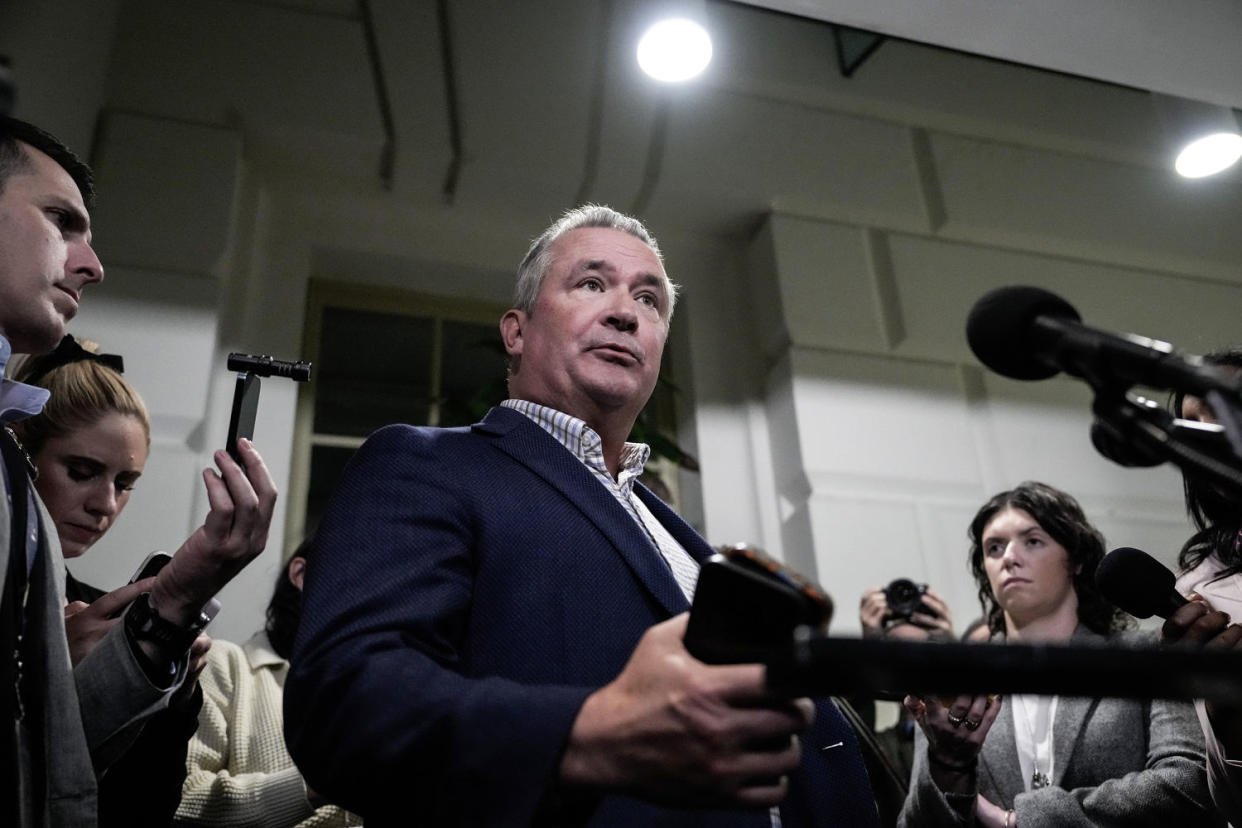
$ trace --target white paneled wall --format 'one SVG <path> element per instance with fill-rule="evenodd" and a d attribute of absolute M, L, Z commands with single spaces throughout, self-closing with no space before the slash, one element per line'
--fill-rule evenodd
<path fill-rule="evenodd" d="M 1090 323 L 1167 337 L 1192 347 L 1229 341 L 1242 301 L 1242 288 L 1190 278 L 1183 273 L 1109 265 L 997 246 L 988 232 L 972 243 L 774 213 L 754 235 L 747 257 L 756 320 L 767 357 L 767 407 L 770 453 L 781 531 L 764 540 L 788 561 L 813 573 L 837 599 L 837 631 L 857 630 L 855 607 L 861 590 L 902 575 L 929 582 L 948 599 L 960 626 L 979 614 L 975 590 L 966 566 L 966 527 L 975 510 L 992 494 L 1028 478 L 1048 482 L 1076 495 L 1112 544 L 1139 546 L 1171 563 L 1186 533 L 1179 476 L 1173 468 L 1123 469 L 1096 455 L 1089 441 L 1091 391 L 1067 376 L 1032 384 L 1009 380 L 979 369 L 964 343 L 965 318 L 972 304 L 987 289 L 1010 282 L 1036 283 L 1065 295 Z M 1018 222 L 993 210 L 994 225 Z"/>

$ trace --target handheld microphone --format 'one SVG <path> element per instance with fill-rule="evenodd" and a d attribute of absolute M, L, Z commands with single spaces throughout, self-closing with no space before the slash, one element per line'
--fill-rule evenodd
<path fill-rule="evenodd" d="M 1166 619 L 1179 608 L 1189 602 L 1175 588 L 1175 574 L 1146 552 L 1131 547 L 1121 547 L 1111 551 L 1101 561 L 1095 575 L 1097 585 L 1108 600 L 1126 612 L 1142 620 L 1157 615 Z"/>
<path fill-rule="evenodd" d="M 1092 382 L 1101 379 L 1127 386 L 1137 384 L 1160 389 L 1173 389 L 1200 396 L 1216 389 L 1236 397 L 1242 388 L 1242 380 L 1217 366 L 1206 364 L 1201 357 L 1178 352 L 1168 343 L 1131 334 L 1116 334 L 1083 325 L 1079 313 L 1064 299 L 1048 291 L 1032 286 L 1010 286 L 992 290 L 978 300 L 968 316 L 967 337 L 970 347 L 983 364 L 999 374 L 1019 380 L 1047 379 L 1062 371 Z"/>
<path fill-rule="evenodd" d="M 229 371 L 245 372 L 264 377 L 276 376 L 289 378 L 302 383 L 310 380 L 312 364 L 308 362 L 280 360 L 267 355 L 255 355 L 233 352 L 228 355 L 227 366 Z"/>

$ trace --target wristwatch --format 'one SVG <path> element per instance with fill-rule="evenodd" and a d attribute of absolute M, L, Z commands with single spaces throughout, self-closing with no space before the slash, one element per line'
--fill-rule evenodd
<path fill-rule="evenodd" d="M 194 641 L 210 619 L 201 614 L 190 626 L 180 626 L 164 619 L 150 606 L 149 593 L 143 593 L 132 604 L 125 616 L 125 629 L 135 640 L 153 642 L 166 654 L 175 659 L 190 649 Z"/>

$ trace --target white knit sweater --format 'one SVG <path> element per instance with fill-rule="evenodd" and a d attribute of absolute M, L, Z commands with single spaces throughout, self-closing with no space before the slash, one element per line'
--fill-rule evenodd
<path fill-rule="evenodd" d="M 287 751 L 283 738 L 282 698 L 288 663 L 272 652 L 265 633 L 258 633 L 242 647 L 227 641 L 214 640 L 200 680 L 204 698 L 196 734 L 189 743 L 187 757 L 188 772 L 174 824 L 228 828 L 313 828 L 362 825 L 361 819 L 331 805 L 314 810 L 306 798 L 303 780 Z"/>

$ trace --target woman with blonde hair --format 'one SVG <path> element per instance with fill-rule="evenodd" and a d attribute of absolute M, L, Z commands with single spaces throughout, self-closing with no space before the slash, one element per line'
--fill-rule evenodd
<path fill-rule="evenodd" d="M 123 362 L 118 355 L 98 354 L 96 344 L 66 336 L 55 351 L 14 366 L 18 380 L 50 392 L 41 413 L 16 423 L 13 428 L 37 471 L 35 486 L 50 515 L 66 559 L 79 558 L 110 530 L 126 505 L 147 461 L 150 439 L 150 419 L 142 399 L 123 376 Z M 169 825 L 180 799 L 188 740 L 195 732 L 202 694 L 195 679 L 204 666 L 210 639 L 201 633 L 191 647 L 188 677 L 167 708 L 153 715 L 127 750 L 108 767 L 99 784 L 99 825 Z M 148 579 L 110 592 L 85 584 L 66 574 L 66 628 L 72 663 L 77 666 L 114 624 L 121 623 L 117 615 L 151 583 Z"/>

